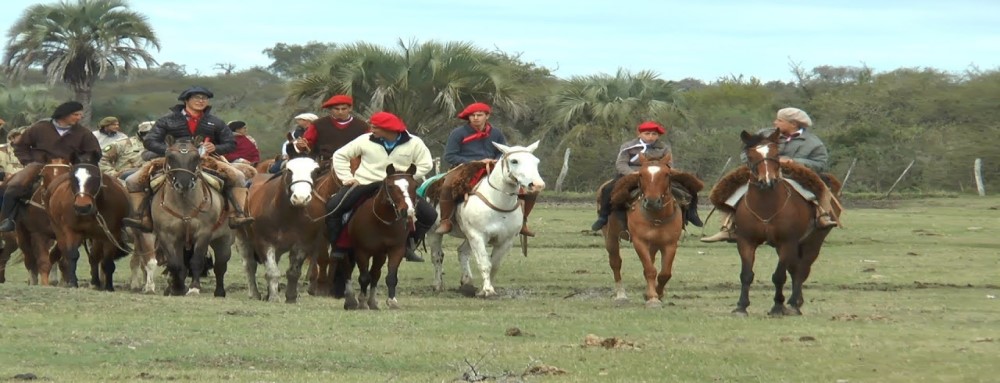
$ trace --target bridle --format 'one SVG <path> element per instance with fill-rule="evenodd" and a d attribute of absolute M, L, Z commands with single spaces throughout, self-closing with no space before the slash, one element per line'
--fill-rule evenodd
<path fill-rule="evenodd" d="M 755 186 L 762 188 L 767 187 L 759 181 L 759 174 L 757 169 L 760 164 L 767 161 L 772 161 L 777 165 L 778 169 L 776 173 L 776 179 L 782 178 L 780 168 L 780 162 L 778 158 L 764 157 L 756 161 L 751 162 L 749 156 L 747 156 L 747 164 L 754 179 L 752 182 Z"/>
<path fill-rule="evenodd" d="M 389 179 L 396 177 L 404 177 L 407 175 L 401 174 L 387 177 L 384 181 L 379 191 L 376 195 L 377 198 L 380 194 L 383 199 L 387 201 L 391 207 L 395 215 L 395 217 L 391 220 L 383 219 L 378 213 L 376 207 L 378 201 L 373 201 L 372 206 L 372 213 L 379 221 L 388 226 L 400 221 L 402 219 L 407 217 L 401 210 L 392 198 L 389 187 Z"/>
<path fill-rule="evenodd" d="M 676 205 L 676 197 L 672 194 L 669 177 L 670 165 L 664 165 L 668 180 L 666 190 L 658 196 L 663 200 L 662 206 L 658 209 L 652 209 L 647 206 L 645 195 L 639 196 L 639 205 L 646 219 L 655 226 L 671 221 L 680 209 L 676 208 L 673 211 L 669 216 L 660 218 L 654 218 L 649 212 L 659 211 L 671 205 L 671 204 Z M 640 177 L 638 184 L 640 192 L 644 190 L 643 183 L 643 177 Z"/>

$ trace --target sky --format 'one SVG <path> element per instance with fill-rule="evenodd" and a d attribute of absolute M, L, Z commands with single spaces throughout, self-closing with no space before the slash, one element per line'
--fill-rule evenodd
<path fill-rule="evenodd" d="M 867 66 L 880 73 L 900 68 L 933 68 L 959 74 L 969 69 L 1000 70 L 1000 0 L 905 1 L 887 0 L 738 1 L 540 0 L 481 1 L 435 0 L 392 1 L 292 0 L 130 0 L 130 8 L 147 16 L 163 47 L 152 55 L 161 63 L 172 62 L 185 66 L 189 73 L 216 74 L 216 63 L 232 63 L 239 70 L 271 64 L 262 51 L 278 43 L 303 44 L 313 41 L 343 44 L 361 41 L 394 47 L 398 41 L 468 41 L 482 48 L 520 54 L 521 59 L 550 69 L 559 78 L 615 73 L 621 68 L 629 71 L 652 70 L 668 81 L 693 78 L 708 82 L 735 76 L 755 77 L 764 81 L 792 81 L 791 64 L 807 69 L 819 66 Z M 27 6 L 51 1 L 3 0 L 0 25 L 6 33 Z"/>

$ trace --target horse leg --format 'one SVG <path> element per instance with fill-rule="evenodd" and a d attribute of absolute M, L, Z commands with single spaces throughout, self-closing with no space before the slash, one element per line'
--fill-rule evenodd
<path fill-rule="evenodd" d="M 79 283 L 77 277 L 77 265 L 80 255 L 79 253 L 82 240 L 75 235 L 70 233 L 64 233 L 57 238 L 57 245 L 61 248 L 67 263 L 67 269 L 64 277 L 69 287 L 79 287 Z M 42 278 L 43 283 L 47 284 L 48 280 L 48 269 L 39 271 L 43 273 Z M 41 267 L 47 267 L 43 263 Z"/>
<path fill-rule="evenodd" d="M 25 251 L 24 258 L 24 264 L 26 269 L 29 273 L 29 285 L 39 285 L 40 279 L 44 279 L 47 282 L 49 278 L 47 272 L 44 277 L 40 277 L 40 262 L 43 256 L 47 260 L 49 260 L 49 249 L 42 247 L 42 241 L 38 241 L 30 236 L 25 236 L 27 240 L 24 247 Z"/>
<path fill-rule="evenodd" d="M 265 250 L 265 274 L 268 287 L 266 300 L 270 302 L 278 302 L 278 294 L 281 272 L 277 264 L 278 261 L 275 247 L 272 245 L 268 245 Z"/>
<path fill-rule="evenodd" d="M 102 290 L 110 292 L 114 292 L 113 277 L 114 271 L 116 270 L 115 257 L 118 251 L 116 247 L 106 240 L 93 240 L 92 257 L 96 260 L 99 270 L 98 290 Z"/>
<path fill-rule="evenodd" d="M 606 224 L 604 234 L 605 247 L 608 254 L 609 265 L 613 273 L 614 281 L 614 290 L 613 303 L 621 305 L 628 302 L 628 298 L 625 291 L 622 281 L 621 271 L 622 263 L 622 258 L 620 252 L 620 246 L 619 235 L 621 231 L 620 226 L 615 219 Z"/>
<path fill-rule="evenodd" d="M 3 248 L 0 252 L 0 283 L 6 283 L 6 267 L 11 257 L 12 253 L 16 251 L 18 247 L 15 236 L 11 233 L 8 233 L 3 236 Z"/>
<path fill-rule="evenodd" d="M 783 292 L 783 287 L 787 280 L 788 268 L 784 257 L 782 257 L 779 250 L 779 257 L 777 265 L 772 278 L 775 289 L 774 300 L 774 305 L 769 312 L 769 315 L 776 316 L 784 315 L 786 310 L 785 303 L 785 298 Z"/>
<path fill-rule="evenodd" d="M 457 250 L 461 272 L 459 290 L 464 295 L 470 297 L 475 296 L 477 290 L 474 285 L 472 276 L 472 272 L 470 262 L 472 251 L 468 240 L 466 238 L 459 246 Z"/>
<path fill-rule="evenodd" d="M 495 281 L 502 264 L 505 257 L 510 251 L 514 243 L 515 236 L 502 243 L 494 245 L 492 249 L 490 258 L 491 264 L 490 275 L 491 281 Z"/>
<path fill-rule="evenodd" d="M 388 259 L 388 269 L 386 281 L 387 289 L 387 307 L 390 309 L 400 309 L 401 307 L 396 298 L 397 294 L 398 276 L 398 268 L 405 254 L 405 245 L 397 249 L 392 249 Z"/>
<path fill-rule="evenodd" d="M 387 257 L 385 253 L 379 253 L 379 254 L 371 258 L 371 263 L 369 271 L 370 278 L 369 291 L 367 296 L 369 309 L 374 310 L 380 310 L 377 299 L 377 285 L 380 278 L 382 269 L 387 261 Z M 405 252 L 405 244 L 403 248 Z"/>
<path fill-rule="evenodd" d="M 755 259 L 755 253 L 756 249 L 759 244 L 752 243 L 747 240 L 742 239 L 738 239 L 737 244 L 738 251 L 741 258 L 741 271 L 740 275 L 741 289 L 740 295 L 736 308 L 731 313 L 742 316 L 747 316 L 746 308 L 750 305 L 749 296 L 749 290 L 754 278 L 753 266 Z"/>
<path fill-rule="evenodd" d="M 645 239 L 633 237 L 633 246 L 639 258 L 643 268 L 643 273 L 647 286 L 644 294 L 646 308 L 658 308 L 662 307 L 662 303 L 657 294 L 656 285 L 657 270 L 654 261 L 655 253 Z"/>
<path fill-rule="evenodd" d="M 675 243 L 666 245 L 661 247 L 660 252 L 662 258 L 661 261 L 661 267 L 657 279 L 657 293 L 662 302 L 665 295 L 665 287 L 672 276 L 672 265 L 676 256 L 677 246 L 676 241 Z"/>
<path fill-rule="evenodd" d="M 306 257 L 306 252 L 302 245 L 295 245 L 289 253 L 289 267 L 287 273 L 286 303 L 297 303 L 298 287 L 299 281 L 302 271 L 302 267 Z"/>
<path fill-rule="evenodd" d="M 435 233 L 432 229 L 425 236 L 425 244 L 431 248 L 431 261 L 434 268 L 434 277 L 432 286 L 435 291 L 440 292 L 444 290 L 443 279 L 443 262 L 444 254 L 442 248 L 442 244 L 443 236 Z"/>
<path fill-rule="evenodd" d="M 191 280 L 186 295 L 200 295 L 201 283 L 202 274 L 206 271 L 205 266 L 207 262 L 207 254 L 208 246 L 202 241 L 197 241 L 191 250 L 186 250 L 186 256 L 188 260 Z"/>
<path fill-rule="evenodd" d="M 792 275 L 792 294 L 789 300 L 789 308 L 785 315 L 801 315 L 801 308 L 804 303 L 802 287 L 811 272 L 811 266 L 818 257 L 824 238 L 813 238 L 800 246 L 799 250 L 801 256 L 799 260 L 795 271 Z"/>
<path fill-rule="evenodd" d="M 482 298 L 487 298 L 495 296 L 496 292 L 494 288 L 490 277 L 492 269 L 492 265 L 487 254 L 485 237 L 484 239 L 481 234 L 476 234 L 468 235 L 468 239 L 472 254 L 475 258 L 482 280 L 482 287 L 476 295 Z"/>
<path fill-rule="evenodd" d="M 184 283 L 187 276 L 187 269 L 184 260 L 184 244 L 171 244 L 169 249 L 165 250 L 167 259 L 167 267 L 170 278 L 169 286 L 165 290 L 165 295 L 169 295 L 180 296 L 185 294 L 187 289 L 185 288 Z M 171 243 L 168 241 L 162 241 L 161 243 Z"/>
<path fill-rule="evenodd" d="M 258 265 L 253 247 L 248 240 L 240 239 L 236 241 L 239 251 L 243 258 L 245 275 L 247 279 L 248 287 L 248 295 L 251 300 L 260 300 L 261 298 L 260 292 L 257 283 L 256 274 Z"/>
<path fill-rule="evenodd" d="M 216 238 L 212 242 L 212 247 L 214 252 L 215 260 L 213 264 L 213 271 L 215 275 L 215 289 L 213 293 L 214 297 L 226 297 L 225 286 L 225 275 L 227 271 L 229 261 L 231 257 L 231 246 L 232 242 L 231 237 Z"/>
<path fill-rule="evenodd" d="M 359 273 L 359 278 L 360 292 L 357 297 L 359 304 L 359 309 L 365 310 L 368 309 L 368 289 L 371 282 L 371 276 L 369 270 L 369 263 L 371 255 L 366 252 L 356 249 L 354 251 L 358 269 Z"/>
<path fill-rule="evenodd" d="M 353 274 L 354 264 L 350 257 L 331 264 L 332 286 L 332 290 L 334 297 L 342 295 L 344 299 L 344 310 L 350 310 L 359 309 L 359 303 L 351 285 L 351 275 Z"/>

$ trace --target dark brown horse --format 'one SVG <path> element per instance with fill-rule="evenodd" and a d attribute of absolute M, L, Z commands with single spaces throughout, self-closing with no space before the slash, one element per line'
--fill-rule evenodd
<path fill-rule="evenodd" d="M 400 308 L 397 300 L 398 268 L 404 256 L 407 238 L 415 217 L 416 182 L 413 177 L 416 171 L 416 165 L 411 165 L 404 173 L 397 173 L 394 166 L 390 164 L 386 169 L 387 175 L 374 196 L 361 203 L 355 210 L 346 228 L 352 244 L 353 256 L 359 271 L 360 293 L 357 298 L 360 308 L 378 310 L 377 287 L 383 265 L 388 261 L 388 274 L 386 280 L 388 298 L 386 303 L 391 310 Z M 353 302 L 345 302 L 345 307 L 350 308 Z M 354 297 L 348 296 L 348 301 Z"/>
<path fill-rule="evenodd" d="M 290 253 L 287 277 L 286 302 L 293 303 L 297 300 L 299 279 L 304 259 L 319 253 L 325 253 L 329 242 L 325 236 L 325 224 L 323 218 L 325 204 L 319 196 L 324 194 L 314 189 L 314 177 L 319 170 L 319 165 L 315 160 L 304 156 L 288 160 L 281 173 L 276 175 L 264 173 L 254 178 L 250 191 L 247 206 L 248 214 L 256 219 L 248 229 L 237 231 L 238 245 L 244 257 L 250 297 L 257 300 L 261 297 L 256 281 L 256 271 L 258 263 L 265 264 L 268 287 L 266 299 L 270 301 L 278 301 L 278 286 L 281 275 L 277 265 L 282 254 Z"/>
<path fill-rule="evenodd" d="M 621 271 L 622 260 L 619 245 L 620 238 L 630 239 L 643 267 L 643 273 L 646 281 L 645 304 L 647 308 L 657 308 L 662 306 L 665 286 L 672 275 L 672 266 L 683 227 L 684 219 L 682 209 L 672 191 L 673 175 L 679 174 L 670 167 L 671 156 L 669 154 L 658 160 L 647 160 L 644 155 L 640 155 L 641 169 L 636 173 L 621 178 L 615 188 L 613 200 L 628 200 L 627 226 L 619 219 L 613 219 L 604 227 L 605 245 L 609 255 L 609 263 L 614 275 L 615 285 L 614 302 L 621 303 L 628 301 L 622 282 Z M 659 272 L 655 264 L 657 253 L 661 255 L 661 263 Z M 637 189 L 639 194 L 632 198 L 628 197 L 632 189 Z"/>
<path fill-rule="evenodd" d="M 115 178 L 102 173 L 97 165 L 97 158 L 81 158 L 70 170 L 69 174 L 63 175 L 48 187 L 49 197 L 48 211 L 56 237 L 57 245 L 64 255 L 67 266 L 63 278 L 70 287 L 78 287 L 76 271 L 79 254 L 79 248 L 85 240 L 90 240 L 89 260 L 91 267 L 91 281 L 99 290 L 114 291 L 113 274 L 115 270 L 115 260 L 130 254 L 125 247 L 125 239 L 122 235 L 122 219 L 130 213 L 125 189 Z"/>
<path fill-rule="evenodd" d="M 19 215 L 15 230 L 18 244 L 24 255 L 24 263 L 30 275 L 29 284 L 48 286 L 50 282 L 49 277 L 53 264 L 57 263 L 61 271 L 65 274 L 66 270 L 61 251 L 57 246 L 53 246 L 56 238 L 47 209 L 50 195 L 48 189 L 59 177 L 68 173 L 71 166 L 67 160 L 61 159 L 51 159 L 43 168 L 41 172 L 41 182 L 32 195 L 28 205 L 18 208 L 23 209 Z M 66 278 L 62 277 L 62 284 L 66 285 Z"/>
<path fill-rule="evenodd" d="M 802 287 L 808 276 L 830 229 L 817 229 L 813 219 L 816 215 L 814 205 L 794 190 L 782 175 L 778 150 L 779 131 L 767 136 L 750 134 L 744 131 L 741 135 L 749 169 L 752 175 L 747 193 L 736 207 L 734 219 L 736 241 L 742 264 L 740 276 L 741 292 L 734 314 L 747 315 L 746 309 L 749 305 L 749 290 L 754 278 L 753 267 L 757 248 L 765 242 L 777 250 L 778 258 L 777 266 L 772 276 L 772 281 L 775 287 L 774 305 L 770 310 L 770 315 L 801 315 L 800 309 L 804 302 Z M 792 280 L 792 293 L 786 307 L 783 287 L 789 274 Z"/>
<path fill-rule="evenodd" d="M 166 295 L 189 295 L 200 294 L 201 287 L 200 280 L 208 264 L 207 256 L 208 248 L 212 248 L 214 255 L 215 297 L 225 297 L 224 279 L 234 239 L 233 231 L 224 223 L 227 217 L 224 198 L 220 192 L 208 184 L 202 171 L 200 149 L 189 139 L 180 139 L 175 142 L 168 137 L 168 147 L 163 162 L 165 177 L 163 184 L 153 197 L 152 218 L 158 249 L 167 263 L 167 269 L 170 275 L 170 284 L 165 290 Z M 190 286 L 185 289 L 184 282 L 189 275 L 192 279 Z"/>

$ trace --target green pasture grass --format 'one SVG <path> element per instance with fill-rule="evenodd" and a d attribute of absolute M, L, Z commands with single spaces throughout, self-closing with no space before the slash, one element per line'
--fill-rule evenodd
<path fill-rule="evenodd" d="M 833 231 L 806 284 L 803 317 L 767 317 L 772 302 L 774 251 L 764 246 L 759 250 L 748 318 L 730 316 L 739 292 L 739 258 L 732 244 L 700 244 L 701 230 L 693 227 L 680 246 L 662 310 L 643 308 L 641 267 L 629 244 L 623 244 L 624 280 L 632 302 L 620 307 L 610 302 L 613 283 L 602 239 L 587 231 L 595 215 L 591 204 L 540 204 L 530 222 L 540 237 L 531 239 L 528 258 L 514 248 L 495 281 L 500 297 L 495 299 L 464 298 L 456 289 L 459 276 L 453 238 L 446 241 L 446 291 L 433 292 L 431 263 L 403 263 L 399 296 L 402 311 L 343 311 L 341 300 L 304 296 L 295 304 L 249 301 L 240 259 L 234 255 L 227 277 L 228 298 L 206 296 L 180 297 L 48 287 L 27 286 L 23 265 L 10 264 L 7 284 L 0 285 L 0 381 L 15 381 L 14 375 L 32 373 L 41 381 L 78 382 L 138 381 L 249 382 L 438 382 L 468 381 L 591 382 L 992 382 L 1000 375 L 1000 296 L 1000 198 L 947 198 L 893 201 L 874 208 L 852 208 L 842 217 L 846 228 Z M 584 347 L 586 335 L 616 339 L 618 347 Z M 120 261 L 115 281 L 120 288 L 128 278 L 127 260 Z M 555 367 L 563 374 L 524 373 Z M 81 262 L 80 277 L 86 279 L 89 267 Z M 714 217 L 707 227 L 718 227 Z"/>

